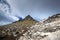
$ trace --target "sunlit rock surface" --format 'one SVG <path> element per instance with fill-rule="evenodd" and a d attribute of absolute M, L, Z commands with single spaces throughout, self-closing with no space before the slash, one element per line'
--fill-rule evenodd
<path fill-rule="evenodd" d="M 23 37 L 22 35 L 19 40 L 60 40 L 60 22 L 56 21 L 53 22 L 45 24 L 47 23 L 43 24 L 45 23 L 38 23 L 31 27 L 28 31 L 28 33 L 27 31 L 24 35 L 23 33 Z"/>

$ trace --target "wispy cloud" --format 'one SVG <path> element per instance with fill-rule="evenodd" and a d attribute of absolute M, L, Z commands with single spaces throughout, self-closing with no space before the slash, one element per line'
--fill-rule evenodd
<path fill-rule="evenodd" d="M 12 22 L 17 21 L 20 19 L 14 15 L 11 15 L 15 13 L 17 14 L 17 12 L 11 12 L 12 10 L 10 4 L 6 0 L 0 0 L 0 3 L 1 4 L 0 7 L 1 9 L 0 9 L 0 25 L 9 24 L 9 23 L 12 23 Z M 8 5 L 6 6 L 6 5 Z M 6 10 L 8 10 L 6 11 Z M 8 6 L 8 7 L 7 7 Z M 6 11 L 6 12 L 5 11 Z M 7 12 L 8 11 L 8 12 Z"/>
<path fill-rule="evenodd" d="M 0 11 L 0 25 L 8 24 L 9 23 L 19 20 L 18 18 L 12 15 L 4 13 L 5 12 Z"/>

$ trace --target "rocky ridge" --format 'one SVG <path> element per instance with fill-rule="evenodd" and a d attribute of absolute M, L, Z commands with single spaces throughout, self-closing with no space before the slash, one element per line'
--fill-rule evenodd
<path fill-rule="evenodd" d="M 37 23 L 37 21 L 33 19 L 29 14 L 28 16 L 26 16 L 23 20 L 19 21 L 21 20 L 14 22 L 14 23 L 2 26 L 0 26 L 0 38 L 4 38 L 0 40 L 15 40 L 19 38 L 20 36 L 24 36 L 22 35 L 27 31 L 28 31 L 29 28 L 36 23 Z M 12 35 L 12 39 L 11 37 Z"/>
<path fill-rule="evenodd" d="M 53 15 L 49 17 L 48 18 L 48 19 L 43 22 L 45 23 L 49 23 L 55 21 L 60 20 L 60 13 Z"/>
<path fill-rule="evenodd" d="M 48 22 L 48 23 L 46 22 L 46 23 L 42 22 L 42 23 L 36 23 L 34 26 L 30 27 L 30 29 L 25 34 L 23 34 L 23 36 L 21 36 L 19 40 L 60 40 L 60 19 L 58 19 L 58 17 L 56 17 L 58 20 L 53 20 L 53 21 L 51 21 L 52 19 L 50 21 L 52 22 Z M 58 16 L 58 15 L 55 15 L 55 16 Z M 53 19 L 56 19 L 53 17 Z M 59 17 L 60 17 L 60 16 Z"/>
<path fill-rule="evenodd" d="M 8 29 L 7 32 L 8 35 L 11 35 L 12 34 L 12 37 L 13 39 L 11 39 L 11 37 L 9 36 L 10 39 L 12 40 L 60 40 L 60 16 L 59 16 L 60 14 L 53 15 L 51 18 L 48 18 L 47 20 L 45 20 L 45 23 L 44 22 L 41 22 L 39 23 L 39 22 L 37 22 L 34 20 L 32 20 L 36 22 L 35 25 L 32 25 L 32 26 L 27 26 L 25 27 L 25 25 L 28 25 L 28 23 L 33 22 L 31 21 L 32 18 L 28 15 L 28 17 L 30 17 L 27 19 L 28 20 L 28 22 L 26 20 L 27 17 L 23 20 L 21 22 L 23 22 L 22 25 L 24 25 L 24 27 L 22 26 L 21 27 L 16 26 L 18 23 L 21 23 L 18 21 L 18 23 L 16 25 L 14 25 L 14 27 L 12 27 L 9 25 L 9 27 L 7 29 Z M 0 31 L 1 32 L 1 35 L 0 35 L 1 37 L 0 38 L 5 36 L 7 37 L 5 33 L 5 30 L 2 31 Z M 22 31 L 21 32 L 19 32 L 20 30 L 19 28 L 21 28 Z M 11 31 L 12 30 L 12 28 L 14 28 L 15 30 Z M 25 28 L 28 28 L 27 31 L 25 31 L 26 29 Z M 48 20 L 50 21 L 48 22 Z M 19 24 L 19 26 L 21 25 Z M 0 28 L 2 28 L 1 26 Z M 11 28 L 9 28 L 10 26 Z M 23 27 L 23 29 L 21 27 Z M 2 34 L 4 34 L 3 36 Z M 8 39 L 5 39 L 8 40 Z M 25 22 L 27 22 L 25 23 Z M 9 30 L 9 29 L 11 29 Z M 13 32 L 11 33 L 11 32 Z M 30 19 L 29 18 L 30 18 Z M 25 21 L 24 20 L 25 20 Z M 14 23 L 15 24 L 15 23 Z M 24 24 L 23 24 L 24 23 Z M 16 28 L 15 28 L 16 27 Z M 6 29 L 6 28 L 5 28 Z M 9 29 L 8 29 L 9 28 Z M 1 30 L 1 29 L 0 29 Z M 19 29 L 19 30 L 18 29 Z M 25 30 L 24 30 L 25 29 Z M 2 36 L 1 35 L 2 35 Z"/>

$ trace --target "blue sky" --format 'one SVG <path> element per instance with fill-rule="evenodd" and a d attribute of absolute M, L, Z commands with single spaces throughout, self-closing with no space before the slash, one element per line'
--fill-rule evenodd
<path fill-rule="evenodd" d="M 13 1 L 10 0 L 11 4 L 21 13 L 17 14 L 19 15 L 19 14 L 24 17 L 29 14 L 34 17 L 36 17 L 40 19 L 49 18 L 47 17 L 57 13 L 60 13 L 60 0 L 11 0 Z"/>
<path fill-rule="evenodd" d="M 10 13 L 6 14 L 8 13 L 3 13 L 3 15 L 0 11 L 0 25 L 3 24 L 7 23 L 18 20 L 19 19 L 15 17 L 18 16 L 19 16 L 23 18 L 28 15 L 30 15 L 34 18 L 39 20 L 40 19 L 46 19 L 50 16 L 55 14 L 60 13 L 60 0 L 8 0 L 6 1 L 10 4 L 12 12 L 13 13 Z"/>

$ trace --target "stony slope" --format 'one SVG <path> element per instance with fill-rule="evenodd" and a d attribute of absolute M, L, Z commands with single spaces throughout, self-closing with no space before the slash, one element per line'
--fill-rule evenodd
<path fill-rule="evenodd" d="M 12 38 L 14 36 L 18 38 L 20 36 L 22 36 L 30 27 L 36 23 L 37 23 L 37 21 L 33 19 L 30 15 L 29 15 L 24 18 L 26 19 L 24 19 L 20 21 L 20 20 L 11 24 L 2 26 L 0 26 L 0 31 L 1 35 L 0 38 L 3 37 L 4 39 L 4 36 L 8 35 L 12 35 Z M 11 39 L 10 37 L 10 40 L 14 40 L 16 39 Z M 7 38 L 6 40 L 8 40 Z M 17 36 L 18 34 L 18 37 Z"/>
<path fill-rule="evenodd" d="M 19 40 L 60 40 L 60 19 L 58 19 L 58 17 L 54 18 L 53 16 L 53 19 L 56 19 L 57 18 L 57 20 L 53 20 L 53 22 L 51 18 L 51 20 L 48 20 L 52 22 L 45 22 L 47 23 L 41 22 L 43 23 L 38 23 L 31 27 L 30 28 L 24 35 L 23 33 L 23 37 L 22 35 Z M 58 15 L 59 15 L 59 14 L 58 13 Z M 56 15 L 55 14 L 55 16 L 56 16 Z"/>
<path fill-rule="evenodd" d="M 53 23 L 54 25 L 53 27 L 51 23 L 50 23 L 47 25 L 43 23 L 38 23 L 35 25 L 29 28 L 31 29 L 27 30 L 29 31 L 27 32 L 21 37 L 20 38 L 19 40 L 60 40 L 60 21 L 59 23 L 55 23 L 57 24 Z"/>

